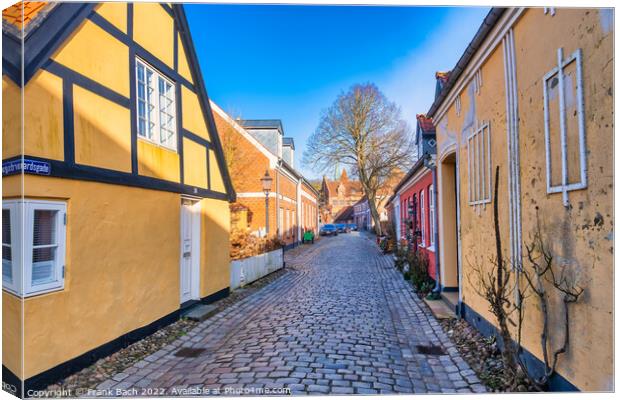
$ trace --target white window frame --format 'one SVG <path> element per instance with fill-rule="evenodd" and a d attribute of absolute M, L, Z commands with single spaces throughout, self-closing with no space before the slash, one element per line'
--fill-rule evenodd
<path fill-rule="evenodd" d="M 422 247 L 426 247 L 426 220 L 425 210 L 426 208 L 424 203 L 425 201 L 425 191 L 424 189 L 420 192 L 419 196 L 420 208 L 420 223 L 421 239 L 421 243 Z"/>
<path fill-rule="evenodd" d="M 176 100 L 176 87 L 175 83 L 163 74 L 140 58 L 136 56 L 136 70 L 134 71 L 136 79 L 136 125 L 137 135 L 139 139 L 147 141 L 159 146 L 172 150 L 176 152 L 178 143 Z M 167 98 L 172 101 L 169 107 L 170 112 L 162 110 L 160 101 L 163 95 L 159 89 L 159 79 L 171 85 L 171 98 Z M 140 83 L 139 79 L 138 70 L 140 67 L 144 68 L 145 78 L 144 84 L 146 91 L 151 90 L 152 98 L 152 103 L 149 103 L 148 98 L 142 100 L 139 96 L 139 87 Z M 139 113 L 139 105 L 143 101 L 145 104 L 146 119 L 145 122 L 146 131 L 143 135 L 140 131 L 140 120 L 142 119 Z M 162 112 L 171 116 L 171 126 L 165 128 L 162 124 L 161 117 Z M 172 139 L 167 143 L 162 140 L 162 130 L 166 129 L 172 131 Z M 146 78 L 148 70 L 155 76 L 150 85 Z M 148 134 L 149 128 L 149 124 L 153 124 L 153 130 L 151 138 Z M 153 120 L 148 119 L 150 106 L 152 108 Z"/>
<path fill-rule="evenodd" d="M 62 202 L 25 199 L 26 200 L 3 200 L 3 209 L 10 209 L 11 227 L 12 269 L 13 282 L 9 284 L 3 280 L 3 289 L 18 295 L 27 297 L 64 289 L 65 279 L 66 233 L 66 203 Z M 37 285 L 32 285 L 32 279 L 34 216 L 35 210 L 43 210 L 56 211 L 55 235 L 56 241 L 56 253 L 54 270 L 55 272 L 53 281 Z M 18 244 L 23 242 L 23 249 L 20 249 Z"/>
<path fill-rule="evenodd" d="M 587 178 L 586 141 L 583 89 L 582 60 L 581 49 L 576 50 L 567 59 L 563 60 L 563 48 L 557 48 L 557 59 L 558 65 L 546 74 L 543 78 L 544 113 L 545 133 L 546 166 L 547 194 L 562 193 L 564 206 L 569 206 L 568 191 L 587 189 Z M 564 83 L 564 68 L 576 61 L 576 80 L 577 112 L 579 135 L 580 182 L 568 183 L 568 172 L 566 118 Z M 560 127 L 562 184 L 552 186 L 552 173 L 550 139 L 549 100 L 547 82 L 557 75 L 558 77 Z"/>
<path fill-rule="evenodd" d="M 434 185 L 430 185 L 428 191 L 429 189 L 429 223 L 430 227 L 429 231 L 430 237 L 430 247 L 434 248 L 435 242 L 435 225 L 436 221 L 435 208 L 435 200 Z"/>
<path fill-rule="evenodd" d="M 475 206 L 491 203 L 492 180 L 491 177 L 491 144 L 490 139 L 491 135 L 489 122 L 485 122 L 479 127 L 471 132 L 467 139 L 468 171 L 468 205 Z"/>

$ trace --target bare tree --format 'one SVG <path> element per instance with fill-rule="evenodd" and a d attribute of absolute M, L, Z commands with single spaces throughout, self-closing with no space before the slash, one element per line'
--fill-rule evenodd
<path fill-rule="evenodd" d="M 320 171 L 331 170 L 336 163 L 346 166 L 358 177 L 368 201 L 371 214 L 378 234 L 382 234 L 377 204 L 377 194 L 398 168 L 404 170 L 410 166 L 413 156 L 413 142 L 409 126 L 401 117 L 400 109 L 396 104 L 388 100 L 374 83 L 353 85 L 347 92 L 341 93 L 330 107 L 323 112 L 318 127 L 308 140 L 307 149 L 304 154 L 304 162 Z"/>

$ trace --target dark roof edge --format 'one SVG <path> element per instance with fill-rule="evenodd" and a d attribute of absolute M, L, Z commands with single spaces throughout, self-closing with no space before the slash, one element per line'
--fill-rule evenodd
<path fill-rule="evenodd" d="M 456 65 L 451 71 L 448 81 L 439 95 L 435 100 L 427 113 L 427 117 L 432 118 L 439 107 L 462 74 L 474 55 L 480 47 L 480 46 L 491 30 L 496 24 L 507 9 L 507 8 L 494 7 L 489 12 L 483 21 L 477 32 L 460 58 Z"/>
<path fill-rule="evenodd" d="M 228 169 L 225 160 L 222 146 L 213 115 L 208 95 L 195 49 L 191 33 L 184 9 L 183 4 L 172 4 L 173 17 L 178 22 L 177 31 L 181 38 L 188 59 L 189 65 L 195 85 L 196 93 L 199 99 L 204 120 L 206 121 L 213 145 L 215 149 L 216 160 L 222 177 L 229 202 L 236 202 L 236 195 Z"/>
<path fill-rule="evenodd" d="M 314 187 L 309 180 L 302 176 L 301 178 L 302 182 L 306 184 L 310 189 L 317 197 L 317 198 L 321 196 L 320 195 L 319 191 L 315 188 Z"/>

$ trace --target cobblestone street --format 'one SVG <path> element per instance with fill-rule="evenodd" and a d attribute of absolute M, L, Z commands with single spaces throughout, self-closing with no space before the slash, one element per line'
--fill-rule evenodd
<path fill-rule="evenodd" d="M 313 246 L 288 253 L 286 257 L 288 272 L 274 282 L 202 323 L 186 335 L 100 385 L 97 389 L 164 388 L 166 395 L 174 395 L 176 390 L 198 388 L 221 389 L 223 394 L 233 394 L 232 389 L 247 389 L 288 388 L 292 394 L 340 394 L 481 392 L 485 391 L 472 370 L 460 356 L 426 306 L 415 295 L 393 266 L 391 256 L 383 256 L 366 235 L 355 232 L 323 239 Z M 427 354 L 421 346 L 440 346 L 445 354 Z M 182 349 L 186 356 L 176 355 Z"/>

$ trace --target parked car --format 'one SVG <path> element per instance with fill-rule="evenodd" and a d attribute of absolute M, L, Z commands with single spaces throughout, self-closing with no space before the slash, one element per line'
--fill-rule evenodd
<path fill-rule="evenodd" d="M 348 227 L 346 223 L 340 223 L 335 225 L 339 233 L 345 233 L 349 232 L 349 231 Z"/>
<path fill-rule="evenodd" d="M 348 228 L 352 231 L 358 231 L 358 226 L 356 224 L 352 223 L 353 224 L 348 224 Z"/>
<path fill-rule="evenodd" d="M 338 230 L 334 224 L 326 224 L 321 227 L 319 232 L 320 236 L 332 236 L 330 235 L 337 236 L 338 234 Z"/>

